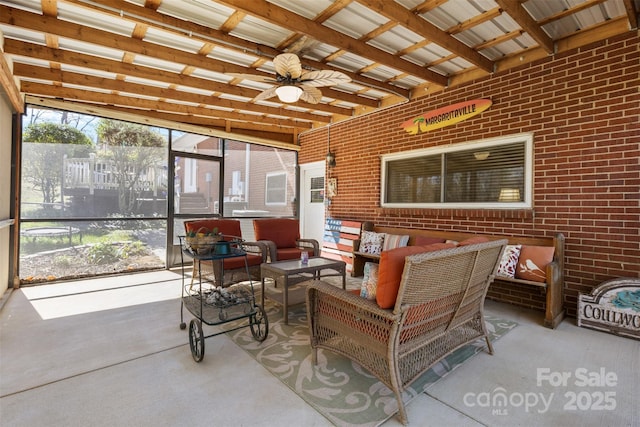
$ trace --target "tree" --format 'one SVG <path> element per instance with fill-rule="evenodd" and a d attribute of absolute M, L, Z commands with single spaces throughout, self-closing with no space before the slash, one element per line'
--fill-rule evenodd
<path fill-rule="evenodd" d="M 69 157 L 87 157 L 93 148 L 93 143 L 84 133 L 69 125 L 46 122 L 29 124 L 25 129 L 23 136 L 24 143 L 23 148 L 23 179 L 32 184 L 33 188 L 40 191 L 42 195 L 43 208 L 47 209 L 57 202 L 63 175 L 63 160 L 65 155 Z"/>
<path fill-rule="evenodd" d="M 164 152 L 163 148 L 166 144 L 166 140 L 160 133 L 156 132 L 145 126 L 108 119 L 101 119 L 96 128 L 99 142 L 104 144 L 104 152 L 103 156 L 113 162 L 113 168 L 112 172 L 115 176 L 118 184 L 118 206 L 120 214 L 130 214 L 135 212 L 139 206 L 139 195 L 145 188 L 145 180 L 164 158 Z"/>

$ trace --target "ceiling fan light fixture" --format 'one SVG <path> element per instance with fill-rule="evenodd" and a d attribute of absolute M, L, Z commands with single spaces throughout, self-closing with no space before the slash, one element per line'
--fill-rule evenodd
<path fill-rule="evenodd" d="M 284 85 L 284 86 L 277 87 L 275 91 L 278 97 L 282 102 L 289 103 L 297 102 L 304 91 L 300 87 L 292 85 Z"/>

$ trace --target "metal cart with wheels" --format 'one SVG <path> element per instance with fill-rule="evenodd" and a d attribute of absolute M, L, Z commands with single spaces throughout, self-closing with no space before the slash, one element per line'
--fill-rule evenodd
<path fill-rule="evenodd" d="M 267 338 L 268 332 L 268 320 L 265 310 L 261 305 L 256 303 L 253 282 L 250 278 L 246 254 L 242 247 L 242 239 L 231 236 L 222 236 L 223 240 L 205 245 L 200 244 L 197 248 L 189 244 L 184 236 L 179 236 L 181 245 L 182 277 L 181 317 L 180 328 L 185 329 L 184 313 L 185 307 L 195 318 L 189 322 L 189 344 L 194 361 L 199 362 L 203 359 L 205 350 L 205 339 L 211 337 L 249 326 L 254 339 L 261 342 Z M 237 257 L 244 257 L 248 281 L 224 286 L 224 259 Z M 221 272 L 221 276 L 208 280 L 203 281 L 201 263 L 205 262 L 220 263 L 212 270 Z M 194 263 L 199 263 L 197 269 L 198 275 L 197 280 L 185 280 L 185 255 L 192 259 Z M 242 324 L 229 328 L 225 328 L 209 335 L 204 335 L 202 324 L 213 326 L 227 323 L 237 321 Z M 247 323 L 239 320 L 249 319 Z"/>

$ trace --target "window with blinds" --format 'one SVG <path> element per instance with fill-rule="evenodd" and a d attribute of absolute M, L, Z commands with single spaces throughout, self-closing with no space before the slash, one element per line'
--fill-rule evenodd
<path fill-rule="evenodd" d="M 381 204 L 385 207 L 435 207 L 476 208 L 480 207 L 497 208 L 525 208 L 531 206 L 532 170 L 532 134 L 522 134 L 503 138 L 499 138 L 430 149 L 386 155 L 382 159 L 382 190 Z"/>

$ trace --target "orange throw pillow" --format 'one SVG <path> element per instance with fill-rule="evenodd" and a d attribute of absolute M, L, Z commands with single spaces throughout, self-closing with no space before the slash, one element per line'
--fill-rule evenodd
<path fill-rule="evenodd" d="M 452 244 L 442 243 L 437 243 L 426 246 L 410 246 L 402 247 L 387 251 L 382 251 L 379 264 L 378 279 L 378 285 L 376 295 L 376 301 L 379 306 L 384 309 L 393 308 L 395 304 L 405 263 L 405 258 L 410 255 L 456 247 Z"/>
<path fill-rule="evenodd" d="M 515 277 L 520 279 L 541 282 L 546 282 L 546 267 L 553 259 L 555 248 L 553 247 L 541 246 L 528 246 L 522 245 L 520 254 L 516 268 L 516 272 Z"/>

